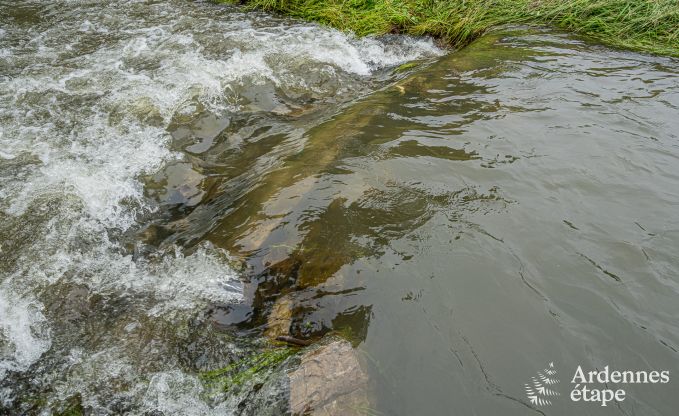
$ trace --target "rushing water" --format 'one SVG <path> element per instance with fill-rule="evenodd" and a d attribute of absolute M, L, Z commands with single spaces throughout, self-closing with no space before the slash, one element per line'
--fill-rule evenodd
<path fill-rule="evenodd" d="M 91 414 L 163 412 L 169 414 L 266 414 L 267 405 L 247 407 L 235 392 L 208 398 L 198 373 L 228 365 L 266 344 L 264 333 L 269 313 L 284 300 L 292 309 L 291 334 L 316 340 L 331 330 L 351 339 L 370 366 L 372 413 L 389 415 L 498 414 L 676 414 L 676 380 L 664 385 L 628 385 L 626 401 L 606 407 L 568 402 L 568 386 L 573 368 L 664 369 L 679 377 L 679 278 L 679 61 L 596 47 L 578 38 L 544 30 L 510 29 L 486 35 L 466 49 L 445 54 L 429 40 L 394 37 L 358 39 L 318 26 L 207 3 L 183 1 L 0 1 L 0 412 L 33 414 L 59 412 L 76 403 Z M 523 383 L 554 361 L 564 388 L 552 407 L 536 409 L 526 399 Z"/>

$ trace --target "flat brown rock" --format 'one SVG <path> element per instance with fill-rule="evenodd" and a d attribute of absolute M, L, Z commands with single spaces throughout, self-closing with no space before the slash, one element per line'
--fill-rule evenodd
<path fill-rule="evenodd" d="M 361 365 L 358 356 L 350 343 L 344 340 L 337 340 L 319 347 L 304 354 L 298 368 L 288 374 L 290 381 L 290 410 L 293 415 L 311 415 L 346 416 L 362 414 L 369 404 L 369 400 L 367 391 L 368 377 Z"/>

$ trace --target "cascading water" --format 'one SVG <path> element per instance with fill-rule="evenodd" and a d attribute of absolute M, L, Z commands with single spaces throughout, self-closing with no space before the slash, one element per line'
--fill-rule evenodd
<path fill-rule="evenodd" d="M 188 248 L 171 244 L 152 249 L 141 247 L 135 235 L 152 221 L 162 221 L 165 201 L 145 194 L 143 178 L 192 158 L 176 144 L 176 126 L 200 113 L 221 121 L 242 113 L 285 115 L 298 109 L 342 100 L 380 86 L 376 71 L 408 61 L 441 54 L 430 41 L 395 38 L 387 40 L 357 39 L 332 30 L 211 4 L 180 1 L 28 1 L 0 2 L 0 167 L 1 249 L 0 274 L 0 402 L 13 412 L 52 412 L 74 395 L 95 414 L 159 410 L 175 414 L 206 414 L 211 409 L 200 399 L 201 383 L 186 370 L 229 360 L 238 348 L 201 322 L 200 311 L 209 302 L 228 303 L 240 300 L 242 288 L 233 261 L 226 252 L 204 242 Z"/>

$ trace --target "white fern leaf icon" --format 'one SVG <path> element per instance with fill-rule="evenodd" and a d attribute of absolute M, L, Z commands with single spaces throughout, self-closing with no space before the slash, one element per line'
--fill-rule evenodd
<path fill-rule="evenodd" d="M 538 372 L 536 377 L 532 377 L 530 383 L 524 384 L 528 400 L 529 399 L 530 403 L 539 406 L 548 406 L 552 404 L 551 397 L 560 396 L 559 392 L 547 386 L 552 386 L 558 384 L 560 381 L 555 377 L 557 373 L 552 362 L 550 362 L 548 367 Z"/>

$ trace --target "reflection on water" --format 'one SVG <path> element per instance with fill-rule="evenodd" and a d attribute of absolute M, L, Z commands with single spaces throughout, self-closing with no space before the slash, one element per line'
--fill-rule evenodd
<path fill-rule="evenodd" d="M 0 374 L 9 375 L 0 388 L 3 407 L 15 412 L 58 411 L 75 403 L 97 414 L 155 411 L 189 414 L 263 413 L 270 384 L 251 393 L 207 399 L 197 373 L 231 364 L 261 348 L 274 330 L 312 341 L 332 332 L 347 338 L 368 360 L 376 415 L 673 414 L 678 404 L 673 385 L 628 385 L 626 401 L 606 408 L 570 403 L 565 392 L 550 408 L 536 409 L 526 401 L 523 384 L 551 361 L 565 383 L 573 368 L 665 369 L 677 373 L 679 266 L 679 159 L 679 62 L 607 49 L 545 30 L 507 29 L 484 36 L 468 48 L 444 55 L 428 41 L 395 37 L 359 40 L 318 27 L 202 3 L 164 1 L 105 8 L 97 1 L 50 5 L 28 1 L 1 7 L 6 22 L 1 30 L 2 103 L 2 226 Z M 411 59 L 423 62 L 403 73 L 394 67 Z M 50 26 L 55 21 L 80 22 L 75 28 Z"/>
<path fill-rule="evenodd" d="M 548 362 L 555 361 L 565 381 L 576 366 L 675 370 L 679 334 L 673 318 L 677 311 L 676 248 L 679 244 L 676 183 L 679 178 L 676 111 L 679 107 L 676 61 L 595 48 L 571 37 L 540 31 L 511 30 L 494 34 L 340 110 L 336 115 L 304 131 L 300 148 L 271 167 L 246 189 L 239 180 L 227 179 L 211 203 L 221 209 L 208 223 L 203 216 L 182 216 L 180 221 L 201 224 L 185 228 L 245 258 L 251 267 L 249 301 L 253 308 L 252 325 L 261 325 L 282 296 L 292 305 L 292 335 L 313 338 L 333 330 L 346 334 L 371 360 L 379 412 L 392 414 L 502 414 L 537 412 L 525 399 L 522 383 Z M 669 386 L 650 388 L 627 386 L 627 400 L 618 407 L 575 409 L 568 400 L 556 401 L 546 414 L 670 414 L 677 404 Z"/>

